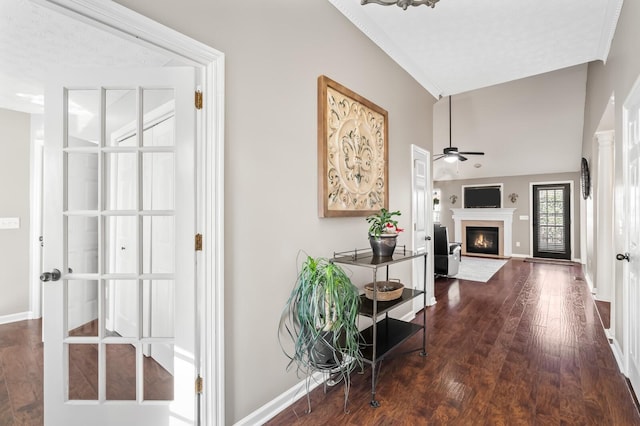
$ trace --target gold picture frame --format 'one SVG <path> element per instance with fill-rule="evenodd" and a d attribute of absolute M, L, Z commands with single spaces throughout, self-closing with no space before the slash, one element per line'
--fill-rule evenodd
<path fill-rule="evenodd" d="M 318 209 L 319 217 L 340 217 L 367 216 L 377 212 L 382 208 L 388 209 L 388 117 L 387 111 L 324 75 L 320 75 L 318 79 Z"/>

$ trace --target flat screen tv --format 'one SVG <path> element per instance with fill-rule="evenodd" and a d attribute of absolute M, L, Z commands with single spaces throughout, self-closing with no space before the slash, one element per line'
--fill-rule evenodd
<path fill-rule="evenodd" d="M 484 186 L 482 187 L 464 187 L 464 208 L 501 208 L 501 186 Z"/>

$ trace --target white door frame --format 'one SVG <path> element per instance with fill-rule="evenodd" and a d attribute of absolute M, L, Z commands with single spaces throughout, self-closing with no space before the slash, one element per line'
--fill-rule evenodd
<path fill-rule="evenodd" d="M 633 388 L 633 383 L 637 381 L 632 377 L 634 375 L 632 367 L 632 329 L 632 312 L 638 307 L 633 304 L 631 291 L 630 266 L 628 262 L 622 261 L 622 266 L 617 268 L 617 272 L 622 272 L 621 276 L 616 273 L 615 282 L 616 287 L 622 286 L 622 323 L 622 346 L 618 338 L 614 336 L 613 346 L 615 355 L 622 354 L 622 364 L 621 369 L 623 373 L 629 380 L 631 388 L 638 394 L 638 389 Z M 616 204 L 616 208 L 622 207 L 622 217 L 627 217 L 629 210 L 629 200 L 627 196 L 630 178 L 628 169 L 628 165 L 631 160 L 629 153 L 629 139 L 630 105 L 638 98 L 640 89 L 640 78 L 638 78 L 629 92 L 622 106 L 622 156 L 623 184 L 622 188 L 623 194 L 614 194 L 623 201 L 621 206 Z M 630 253 L 632 241 L 628 227 L 624 226 L 621 231 L 616 233 L 616 246 L 618 253 Z"/>
<path fill-rule="evenodd" d="M 202 82 L 201 90 L 204 98 L 202 115 L 198 115 L 196 129 L 197 139 L 197 228 L 203 235 L 203 251 L 196 254 L 198 278 L 197 286 L 198 316 L 203 319 L 203 327 L 197 331 L 202 345 L 195 350 L 202 367 L 200 373 L 204 380 L 204 398 L 201 402 L 201 424 L 225 424 L 224 381 L 224 290 L 223 285 L 224 269 L 223 195 L 224 181 L 224 69 L 225 57 L 223 53 L 147 18 L 116 3 L 97 0 L 32 0 L 36 3 L 132 42 L 174 57 L 196 69 L 197 80 Z M 32 290 L 39 292 L 39 286 L 33 286 Z"/>
<path fill-rule="evenodd" d="M 34 119 L 32 116 L 31 131 L 30 188 L 30 197 L 31 201 L 30 208 L 30 257 L 29 261 L 30 265 L 29 283 L 30 289 L 30 302 L 29 315 L 31 319 L 42 317 L 42 283 L 39 278 L 42 271 L 42 241 L 43 229 L 42 222 L 43 216 L 42 212 L 43 206 L 43 174 L 44 142 L 43 135 L 34 135 L 37 125 L 41 130 L 43 127 L 43 118 L 38 119 L 38 123 L 34 127 Z"/>
<path fill-rule="evenodd" d="M 413 275 L 414 279 L 414 287 L 423 289 L 426 293 L 427 305 L 432 307 L 436 302 L 434 291 L 433 248 L 432 234 L 433 226 L 433 217 L 432 190 L 433 186 L 432 175 L 432 162 L 430 152 L 416 145 L 411 145 L 411 170 L 412 176 L 411 181 L 412 189 L 412 224 L 417 222 L 415 215 L 417 210 L 416 201 L 421 198 L 416 195 L 417 190 L 415 183 L 415 161 L 418 156 L 425 158 L 426 169 L 426 184 L 424 198 L 426 204 L 425 208 L 426 220 L 426 236 L 430 238 L 426 242 L 426 248 L 428 253 L 426 261 L 427 262 L 426 275 L 426 288 L 422 288 L 423 282 L 415 282 L 421 276 L 415 268 L 424 268 L 422 262 L 413 262 L 414 266 Z M 413 312 L 415 313 L 424 308 L 421 298 L 415 298 L 413 304 Z M 412 247 L 413 251 L 417 248 L 415 226 L 412 225 Z"/>

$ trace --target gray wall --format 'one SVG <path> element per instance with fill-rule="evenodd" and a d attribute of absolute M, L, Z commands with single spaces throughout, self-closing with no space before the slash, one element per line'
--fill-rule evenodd
<path fill-rule="evenodd" d="M 20 229 L 0 229 L 0 269 L 2 273 L 0 277 L 0 317 L 7 315 L 27 312 L 29 308 L 29 243 L 30 197 L 30 115 L 0 108 L 0 217 L 18 217 L 20 221 Z"/>
<path fill-rule="evenodd" d="M 434 181 L 433 187 L 441 189 L 442 193 L 441 200 L 441 224 L 448 227 L 450 238 L 454 236 L 454 223 L 452 216 L 451 208 L 462 208 L 462 186 L 478 184 L 503 184 L 503 208 L 516 208 L 513 220 L 513 240 L 512 251 L 513 255 L 530 256 L 531 222 L 531 188 L 530 183 L 561 182 L 573 182 L 573 197 L 572 201 L 573 207 L 572 231 L 574 238 L 574 250 L 571 255 L 574 259 L 580 257 L 580 199 L 579 172 L 518 176 L 448 181 Z M 519 194 L 516 202 L 512 203 L 507 195 L 513 193 Z M 448 198 L 452 195 L 457 195 L 457 202 L 453 205 Z M 529 220 L 520 220 L 521 215 L 529 216 Z M 520 241 L 520 248 L 516 245 Z"/>
<path fill-rule="evenodd" d="M 282 1 L 141 0 L 118 0 L 122 4 L 224 52 L 226 56 L 225 217 L 225 255 L 226 411 L 228 424 L 239 420 L 290 388 L 299 381 L 294 372 L 285 372 L 287 361 L 278 344 L 277 330 L 280 314 L 296 277 L 296 257 L 301 249 L 314 256 L 329 256 L 335 251 L 365 247 L 367 225 L 364 218 L 318 218 L 316 154 L 317 140 L 317 76 L 324 74 L 389 111 L 389 140 L 390 208 L 403 211 L 401 226 L 407 227 L 410 219 L 411 143 L 431 151 L 433 97 L 367 38 L 326 0 Z M 400 236 L 399 244 L 410 244 L 410 232 Z"/>
<path fill-rule="evenodd" d="M 622 229 L 619 225 L 626 221 L 622 204 L 623 175 L 622 162 L 622 108 L 624 101 L 629 94 L 640 73 L 640 55 L 638 55 L 638 40 L 640 40 L 640 2 L 626 1 L 623 5 L 607 63 L 594 62 L 589 65 L 588 74 L 583 137 L 583 156 L 594 161 L 594 136 L 609 101 L 610 96 L 614 94 L 616 100 L 614 118 L 616 136 L 614 149 L 615 153 L 615 189 L 616 197 L 614 231 L 616 237 L 615 248 L 616 252 L 625 252 L 621 236 Z M 622 293 L 621 262 L 616 262 L 615 292 L 612 307 L 614 340 L 622 350 L 625 346 L 622 317 L 624 300 Z M 595 263 L 597 261 L 597 242 L 594 237 L 592 249 Z M 594 193 L 593 199 L 597 204 L 598 194 Z M 598 181 L 597 170 L 593 180 Z"/>
<path fill-rule="evenodd" d="M 459 94 L 452 97 L 452 145 L 458 147 L 463 151 L 485 151 L 485 157 L 469 156 L 469 161 L 455 163 L 437 162 L 434 171 L 434 180 L 475 179 L 496 176 L 508 176 L 561 173 L 579 170 L 582 139 L 587 65 L 580 65 Z M 443 98 L 434 107 L 434 150 L 439 153 L 449 143 L 449 99 Z"/>

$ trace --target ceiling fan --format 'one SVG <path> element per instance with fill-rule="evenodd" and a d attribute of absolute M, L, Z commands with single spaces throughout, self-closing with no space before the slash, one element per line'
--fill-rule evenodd
<path fill-rule="evenodd" d="M 436 155 L 433 161 L 444 158 L 444 159 L 447 162 L 453 163 L 457 161 L 466 161 L 468 158 L 465 157 L 465 155 L 484 155 L 484 152 L 463 152 L 459 151 L 457 147 L 452 147 L 451 127 L 451 96 L 449 96 L 449 147 L 443 148 L 443 154 Z"/>

